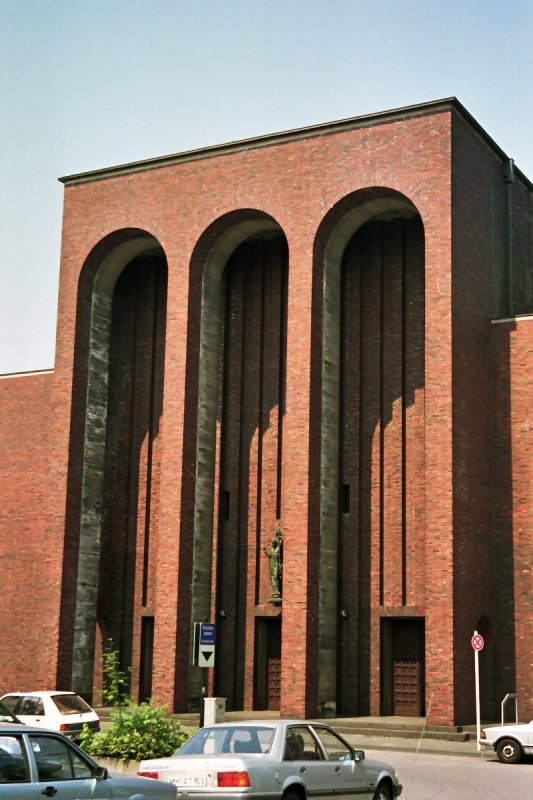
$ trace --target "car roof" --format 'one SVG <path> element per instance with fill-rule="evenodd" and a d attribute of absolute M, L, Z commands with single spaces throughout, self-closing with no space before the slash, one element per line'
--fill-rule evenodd
<path fill-rule="evenodd" d="M 14 732 L 23 733 L 34 733 L 57 734 L 58 732 L 47 728 L 43 728 L 39 726 L 31 726 L 20 723 L 10 723 L 4 722 L 0 724 L 0 735 L 10 734 Z"/>
<path fill-rule="evenodd" d="M 250 720 L 228 721 L 222 722 L 207 726 L 205 727 L 246 727 L 255 726 L 277 728 L 281 728 L 296 725 L 308 725 L 324 727 L 329 727 L 327 723 L 319 721 L 296 719 L 285 719 L 281 720 L 263 719 L 251 719 Z"/>
<path fill-rule="evenodd" d="M 21 696 L 32 695 L 44 697 L 50 697 L 60 695 L 73 695 L 77 693 L 69 690 L 65 691 L 55 690 L 36 690 L 34 691 L 22 691 L 8 692 L 3 694 L 1 699 L 8 696 Z"/>

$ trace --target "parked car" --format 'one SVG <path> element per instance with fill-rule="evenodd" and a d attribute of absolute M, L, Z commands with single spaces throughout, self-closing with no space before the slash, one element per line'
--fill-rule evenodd
<path fill-rule="evenodd" d="M 502 763 L 516 763 L 520 761 L 524 755 L 533 755 L 533 721 L 523 724 L 509 724 L 501 726 L 493 726 L 485 728 L 481 731 L 480 738 L 480 744 L 485 747 L 490 747 L 496 752 L 499 759 Z"/>
<path fill-rule="evenodd" d="M 110 777 L 107 769 L 98 765 L 74 743 L 62 734 L 35 727 L 7 723 L 0 725 L 0 800 L 35 800 L 40 796 L 54 797 L 58 800 L 74 800 L 78 798 L 94 798 L 100 800 L 171 800 L 176 798 L 176 788 L 170 784 L 131 776 Z"/>
<path fill-rule="evenodd" d="M 3 695 L 0 700 L 9 711 L 17 717 L 20 722 L 27 725 L 33 725 L 61 732 L 65 735 L 75 740 L 79 739 L 84 723 L 95 732 L 100 731 L 100 723 L 98 715 L 83 699 L 73 692 L 49 691 L 35 691 L 33 692 L 15 692 Z"/>
<path fill-rule="evenodd" d="M 383 762 L 366 759 L 364 751 L 355 749 L 339 734 L 327 725 L 299 720 L 283 721 L 252 721 L 228 724 L 222 723 L 200 729 L 171 757 L 146 760 L 141 762 L 137 775 L 173 783 L 178 788 L 178 797 L 187 795 L 189 800 L 209 800 L 229 798 L 297 800 L 306 796 L 318 800 L 332 796 L 353 795 L 365 800 L 390 800 L 400 795 L 402 789 L 394 769 Z"/>

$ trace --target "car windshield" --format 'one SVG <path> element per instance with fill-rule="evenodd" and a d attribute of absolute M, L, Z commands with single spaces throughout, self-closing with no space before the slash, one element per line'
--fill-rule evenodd
<path fill-rule="evenodd" d="M 14 716 L 4 703 L 0 701 L 0 722 L 17 723 L 21 724 L 19 720 Z"/>
<path fill-rule="evenodd" d="M 178 757 L 201 754 L 208 755 L 221 755 L 237 753 L 246 753 L 267 754 L 270 750 L 274 732 L 274 728 L 266 726 L 216 726 L 218 727 L 203 728 L 193 735 L 174 755 Z"/>
<path fill-rule="evenodd" d="M 60 695 L 54 695 L 52 698 L 54 703 L 62 715 L 84 713 L 91 712 L 92 710 L 90 706 L 80 697 L 74 694 L 64 694 Z"/>

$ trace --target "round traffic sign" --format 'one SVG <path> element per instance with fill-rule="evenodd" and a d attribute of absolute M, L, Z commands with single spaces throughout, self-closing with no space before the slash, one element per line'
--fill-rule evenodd
<path fill-rule="evenodd" d="M 472 636 L 471 643 L 474 650 L 480 651 L 483 649 L 484 645 L 484 640 L 482 636 L 478 633 L 477 632 Z"/>

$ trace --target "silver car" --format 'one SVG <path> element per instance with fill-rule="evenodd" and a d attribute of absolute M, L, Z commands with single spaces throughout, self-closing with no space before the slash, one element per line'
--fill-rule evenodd
<path fill-rule="evenodd" d="M 52 797 L 56 800 L 144 800 L 171 800 L 176 798 L 176 788 L 166 783 L 131 776 L 110 777 L 106 768 L 100 767 L 72 742 L 61 734 L 34 727 L 0 723 L 0 800 L 38 800 L 43 797 Z"/>
<path fill-rule="evenodd" d="M 329 726 L 313 722 L 295 720 L 275 721 L 253 721 L 230 724 L 221 723 L 200 729 L 171 757 L 142 761 L 137 774 L 171 783 L 178 788 L 178 798 L 190 800 L 305 800 L 309 797 L 318 800 L 334 797 L 339 800 L 351 800 L 353 796 L 366 800 L 389 800 L 400 795 L 402 789 L 394 769 L 387 764 L 365 758 L 364 751 L 356 750 Z"/>

